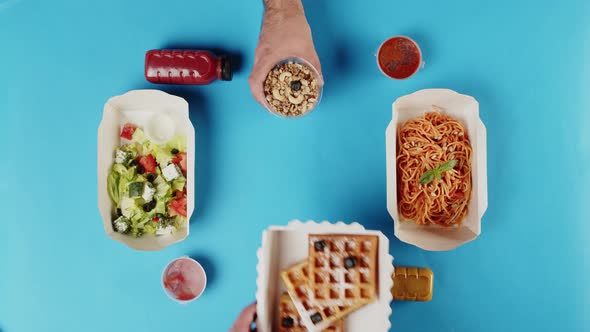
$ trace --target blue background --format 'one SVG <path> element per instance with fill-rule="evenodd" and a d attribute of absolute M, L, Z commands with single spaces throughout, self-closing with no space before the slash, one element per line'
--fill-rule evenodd
<path fill-rule="evenodd" d="M 306 1 L 306 9 L 322 64 L 326 83 L 323 102 L 315 112 L 297 121 L 270 116 L 252 98 L 247 84 L 263 10 L 261 1 L 134 0 L 130 1 L 0 0 L 0 224 L 0 331 L 227 331 L 242 307 L 255 299 L 256 253 L 264 228 L 296 218 L 358 221 L 389 236 L 396 264 L 431 267 L 435 274 L 435 294 L 431 303 L 393 303 L 393 331 L 506 331 L 511 330 L 590 331 L 590 232 L 588 206 L 590 198 L 590 30 L 588 1 L 436 0 L 412 1 Z M 480 102 L 481 116 L 488 129 L 489 206 L 479 239 L 450 252 L 427 252 L 395 240 L 386 207 L 384 133 L 391 116 L 391 103 L 401 95 L 432 87 L 450 88 L 475 97 Z M 191 222 L 191 235 L 186 241 L 158 252 L 136 252 L 106 237 L 97 208 L 96 167 L 96 134 L 104 103 L 110 97 L 137 88 L 159 88 L 186 98 L 191 106 L 191 118 L 197 130 L 196 209 Z M 234 80 L 201 87 L 152 86 L 143 79 L 143 59 L 146 49 L 178 46 L 219 47 L 243 54 L 243 67 Z M 168 300 L 159 285 L 160 274 L 167 261 L 188 254 L 204 262 L 211 282 L 202 298 L 185 307 Z M 423 50 L 427 67 L 408 81 L 392 81 L 379 74 L 373 52 L 387 36 L 405 34 L 417 39 Z"/>

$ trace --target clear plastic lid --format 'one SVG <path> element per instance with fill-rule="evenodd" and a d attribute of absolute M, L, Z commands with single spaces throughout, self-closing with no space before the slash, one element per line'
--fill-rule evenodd
<path fill-rule="evenodd" d="M 271 70 L 263 83 L 263 88 L 265 91 L 265 98 L 263 106 L 271 113 L 278 116 L 290 118 L 301 117 L 309 113 L 317 107 L 321 100 L 324 84 L 318 70 L 308 61 L 297 57 L 290 57 L 278 62 Z M 302 88 L 304 88 L 303 83 L 311 84 L 310 80 L 301 79 L 297 80 L 292 80 L 286 77 L 293 77 L 292 73 L 280 75 L 276 78 L 283 82 L 276 87 L 271 84 L 269 91 L 266 91 L 266 81 L 277 75 L 277 73 L 273 71 L 282 69 L 284 65 L 289 63 L 302 65 L 304 69 L 309 68 L 310 73 L 308 78 L 317 82 L 317 92 L 310 91 L 310 94 L 296 93 L 290 92 L 292 88 L 298 87 L 297 91 Z M 285 80 L 295 84 L 288 86 L 283 93 L 280 93 L 281 87 L 285 87 Z M 295 112 L 287 112 L 277 109 L 279 107 L 288 107 Z M 273 106 L 273 102 L 281 103 L 279 106 Z M 313 104 L 311 107 L 303 105 L 309 105 L 310 99 Z M 282 98 L 288 99 L 284 101 L 278 99 Z M 278 95 L 275 91 L 279 91 Z M 311 97 L 304 97 L 308 95 Z"/>

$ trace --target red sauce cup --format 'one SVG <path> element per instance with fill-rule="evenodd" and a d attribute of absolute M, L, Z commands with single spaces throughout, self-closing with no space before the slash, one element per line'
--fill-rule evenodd
<path fill-rule="evenodd" d="M 164 270 L 162 276 L 162 286 L 167 295 L 172 299 L 180 303 L 185 304 L 199 298 L 205 289 L 207 282 L 206 274 L 202 266 L 196 261 L 189 257 L 180 257 L 169 263 Z"/>
<path fill-rule="evenodd" d="M 376 58 L 378 66 L 382 73 L 388 77 L 398 80 L 406 79 L 414 75 L 424 64 L 422 60 L 422 53 L 417 43 L 409 37 L 401 36 L 395 36 L 388 39 L 381 44 L 378 50 Z"/>

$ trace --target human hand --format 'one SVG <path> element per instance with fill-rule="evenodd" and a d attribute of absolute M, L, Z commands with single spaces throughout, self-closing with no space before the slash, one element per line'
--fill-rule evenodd
<path fill-rule="evenodd" d="M 249 78 L 249 84 L 254 98 L 262 105 L 266 103 L 263 87 L 264 82 L 269 71 L 280 61 L 293 57 L 304 59 L 317 69 L 320 74 L 319 81 L 323 85 L 320 62 L 314 46 L 310 27 L 308 23 L 300 0 L 265 0 L 266 7 L 261 31 L 257 48 L 256 48 L 254 65 Z"/>
<path fill-rule="evenodd" d="M 252 332 L 251 327 L 252 323 L 256 320 L 256 303 L 253 303 L 244 309 L 236 320 L 229 332 Z"/>

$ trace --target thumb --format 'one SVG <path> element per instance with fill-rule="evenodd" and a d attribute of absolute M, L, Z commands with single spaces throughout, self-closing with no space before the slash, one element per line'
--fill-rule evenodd
<path fill-rule="evenodd" d="M 255 318 L 256 312 L 256 303 L 252 303 L 252 304 L 245 308 L 241 313 L 230 330 L 229 332 L 250 332 L 250 327 L 253 322 Z"/>
<path fill-rule="evenodd" d="M 312 66 L 316 69 L 319 75 L 319 78 L 318 78 L 322 86 L 324 83 L 324 82 L 322 70 L 320 61 L 316 51 L 315 52 L 315 47 L 313 50 L 313 55 L 311 56 L 309 61 Z"/>
<path fill-rule="evenodd" d="M 251 92 L 256 101 L 257 101 L 262 105 L 264 105 L 266 101 L 264 93 L 264 82 L 269 72 L 272 68 L 273 64 L 265 58 L 255 64 L 249 77 L 248 80 Z"/>

